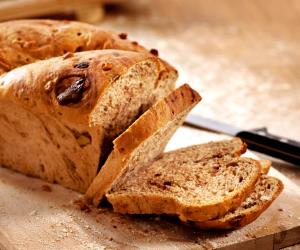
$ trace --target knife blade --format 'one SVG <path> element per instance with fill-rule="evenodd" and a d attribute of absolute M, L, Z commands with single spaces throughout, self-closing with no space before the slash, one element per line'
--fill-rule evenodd
<path fill-rule="evenodd" d="M 215 132 L 226 134 L 233 136 L 239 137 L 247 143 L 249 149 L 269 155 L 273 157 L 281 159 L 300 166 L 300 142 L 290 139 L 275 135 L 269 133 L 266 127 L 250 130 L 244 130 L 228 124 L 203 117 L 199 115 L 190 114 L 186 117 L 185 124 L 202 129 L 204 129 Z"/>

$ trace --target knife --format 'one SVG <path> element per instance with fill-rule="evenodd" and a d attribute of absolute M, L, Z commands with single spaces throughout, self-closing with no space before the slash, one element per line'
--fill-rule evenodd
<path fill-rule="evenodd" d="M 282 137 L 274 135 L 269 133 L 266 127 L 250 130 L 243 130 L 225 123 L 202 117 L 202 116 L 191 114 L 186 117 L 185 124 L 186 124 L 191 126 L 229 135 L 239 137 L 247 143 L 249 149 L 269 155 L 273 157 L 281 159 L 300 166 L 300 142 Z"/>

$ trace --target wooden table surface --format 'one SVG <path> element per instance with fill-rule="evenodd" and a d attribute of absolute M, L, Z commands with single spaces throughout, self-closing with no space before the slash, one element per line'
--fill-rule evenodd
<path fill-rule="evenodd" d="M 178 84 L 188 82 L 201 93 L 203 99 L 193 112 L 200 113 L 205 116 L 248 129 L 266 126 L 271 133 L 295 139 L 300 141 L 300 1 L 294 0 L 274 0 L 270 1 L 260 0 L 247 1 L 243 0 L 163 0 L 145 0 L 141 1 L 125 1 L 121 7 L 110 8 L 100 26 L 120 32 L 128 32 L 131 39 L 135 39 L 150 48 L 157 48 L 161 56 L 176 66 L 180 74 Z M 286 163 L 273 159 L 273 165 L 300 186 L 300 170 Z"/>
<path fill-rule="evenodd" d="M 290 246 L 300 241 L 300 187 L 293 183 L 287 178 L 272 167 L 269 174 L 282 180 L 286 187 L 276 201 L 254 222 L 240 229 L 231 231 L 222 231 L 212 230 L 206 231 L 198 230 L 192 227 L 182 225 L 176 218 L 155 216 L 126 216 L 113 213 L 109 207 L 93 208 L 82 211 L 72 202 L 82 196 L 78 193 L 62 187 L 57 184 L 47 184 L 43 181 L 36 178 L 31 178 L 4 168 L 0 168 L 0 250 L 7 250 L 70 250 L 83 250 L 90 249 L 94 250 L 107 249 L 193 249 L 206 250 L 211 249 L 234 250 L 239 249 L 248 250 L 257 249 L 272 250 Z M 175 134 L 168 145 L 167 150 L 213 140 L 221 140 L 224 136 L 206 133 L 202 131 L 185 127 L 181 127 Z M 246 152 L 247 157 L 256 157 L 250 152 Z"/>

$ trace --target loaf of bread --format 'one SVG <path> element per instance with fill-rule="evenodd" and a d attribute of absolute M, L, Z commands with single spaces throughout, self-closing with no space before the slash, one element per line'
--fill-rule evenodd
<path fill-rule="evenodd" d="M 85 196 L 87 202 L 92 203 L 97 206 L 100 202 L 111 189 L 115 185 L 121 180 L 125 178 L 135 178 L 135 171 L 151 162 L 162 153 L 167 143 L 175 131 L 183 122 L 186 116 L 189 112 L 201 99 L 198 93 L 185 84 L 174 91 L 164 99 L 158 102 L 140 117 L 123 133 L 114 141 L 114 148 L 112 152 L 89 188 Z"/>
<path fill-rule="evenodd" d="M 269 160 L 260 161 L 240 157 L 246 150 L 246 145 L 239 139 L 202 144 L 163 153 L 165 147 L 172 135 L 183 122 L 185 117 L 202 98 L 186 84 L 173 91 L 178 74 L 172 66 L 158 57 L 158 51 L 154 49 L 148 50 L 134 41 L 128 40 L 125 33 L 118 34 L 90 25 L 77 22 L 45 20 L 20 20 L 0 23 L 0 165 L 31 176 L 39 177 L 50 182 L 57 183 L 85 194 L 85 201 L 97 206 L 105 197 L 112 204 L 114 211 L 121 213 L 136 214 L 163 214 L 176 215 L 183 221 L 205 229 L 213 228 L 224 229 L 238 228 L 252 222 L 273 202 L 283 189 L 282 181 L 266 176 L 271 164 Z"/>
<path fill-rule="evenodd" d="M 161 78 L 161 74 L 165 71 L 165 67 L 159 58 L 149 53 L 141 53 L 118 50 L 98 50 L 75 53 L 66 57 L 60 57 L 40 61 L 14 69 L 0 77 L 0 165 L 19 171 L 28 175 L 37 176 L 51 182 L 55 182 L 81 192 L 85 192 L 97 173 L 100 158 L 104 161 L 112 146 L 112 140 L 132 123 L 140 115 L 156 101 L 169 92 L 171 87 L 168 80 Z"/>

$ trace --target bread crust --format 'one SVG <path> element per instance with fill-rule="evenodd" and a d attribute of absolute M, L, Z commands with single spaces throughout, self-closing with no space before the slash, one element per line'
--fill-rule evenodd
<path fill-rule="evenodd" d="M 170 121 L 180 114 L 189 110 L 201 100 L 200 95 L 186 84 L 185 84 L 175 90 L 168 96 L 154 105 L 137 120 L 123 133 L 114 141 L 114 148 L 108 159 L 87 191 L 85 197 L 86 202 L 93 203 L 96 207 L 107 193 L 118 180 L 124 171 L 133 151 L 146 140 L 152 136 Z M 161 152 L 163 151 L 165 144 L 161 148 Z"/>
<path fill-rule="evenodd" d="M 107 31 L 103 30 L 98 27 L 84 23 L 72 21 L 42 20 L 35 19 L 33 20 L 19 20 L 4 22 L 0 23 L 0 73 L 6 72 L 20 66 L 40 60 L 48 59 L 52 57 L 61 56 L 67 53 L 71 53 L 92 50 L 114 49 L 132 51 L 147 53 L 152 53 L 136 42 L 128 40 L 126 34 L 117 34 L 111 31 Z M 165 62 L 163 62 L 166 71 L 172 72 L 177 76 L 177 72 L 172 66 Z"/>
<path fill-rule="evenodd" d="M 229 217 L 229 219 L 224 219 L 222 218 L 218 219 L 199 222 L 191 222 L 192 225 L 198 228 L 203 229 L 236 229 L 245 226 L 249 224 L 258 218 L 273 202 L 279 195 L 282 191 L 284 187 L 283 183 L 281 181 L 274 177 L 269 177 L 269 176 L 265 178 L 272 179 L 277 182 L 276 190 L 272 197 L 272 199 L 262 202 L 259 206 L 252 207 L 251 209 L 246 210 L 246 209 L 241 213 L 238 215 Z"/>

